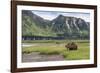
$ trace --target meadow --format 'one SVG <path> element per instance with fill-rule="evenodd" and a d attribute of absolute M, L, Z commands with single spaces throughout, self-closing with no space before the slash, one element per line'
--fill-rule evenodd
<path fill-rule="evenodd" d="M 34 52 L 38 52 L 42 55 L 62 55 L 64 58 L 64 60 L 83 60 L 91 58 L 90 57 L 90 50 L 89 45 L 90 47 L 89 42 L 89 40 L 30 40 L 32 41 L 28 40 L 23 40 L 22 43 L 32 44 L 34 46 L 27 46 L 29 47 L 22 46 L 22 53 L 25 54 L 29 54 Z M 66 50 L 68 49 L 64 46 L 69 42 L 74 42 L 78 45 L 78 49 L 76 50 L 71 50 L 73 51 Z"/>

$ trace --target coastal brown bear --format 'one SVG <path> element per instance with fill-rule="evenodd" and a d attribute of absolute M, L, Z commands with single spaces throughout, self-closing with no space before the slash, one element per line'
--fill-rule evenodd
<path fill-rule="evenodd" d="M 77 50 L 78 48 L 77 44 L 73 42 L 69 43 L 66 45 L 64 46 L 68 49 L 66 50 Z"/>

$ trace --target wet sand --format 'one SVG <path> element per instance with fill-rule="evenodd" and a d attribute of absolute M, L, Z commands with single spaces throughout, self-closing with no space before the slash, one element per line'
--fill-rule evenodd
<path fill-rule="evenodd" d="M 50 61 L 63 61 L 64 59 L 62 55 L 42 55 L 38 52 L 32 52 L 34 53 L 26 54 L 22 54 L 22 62 L 37 62 Z"/>

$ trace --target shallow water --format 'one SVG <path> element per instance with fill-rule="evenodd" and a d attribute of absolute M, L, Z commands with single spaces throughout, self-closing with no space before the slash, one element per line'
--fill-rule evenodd
<path fill-rule="evenodd" d="M 64 59 L 62 55 L 43 55 L 38 52 L 32 52 L 34 53 L 27 54 L 23 54 L 22 57 L 22 62 L 37 62 L 50 61 L 63 61 Z"/>

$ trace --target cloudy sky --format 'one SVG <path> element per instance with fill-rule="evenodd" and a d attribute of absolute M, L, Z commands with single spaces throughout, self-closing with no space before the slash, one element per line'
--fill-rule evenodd
<path fill-rule="evenodd" d="M 88 22 L 90 22 L 90 14 L 89 13 L 85 13 L 71 12 L 62 12 L 48 11 L 37 11 L 33 10 L 32 12 L 37 15 L 45 19 L 50 20 L 54 19 L 55 18 L 59 15 L 61 14 L 65 16 L 69 16 L 74 17 L 81 18 Z"/>

